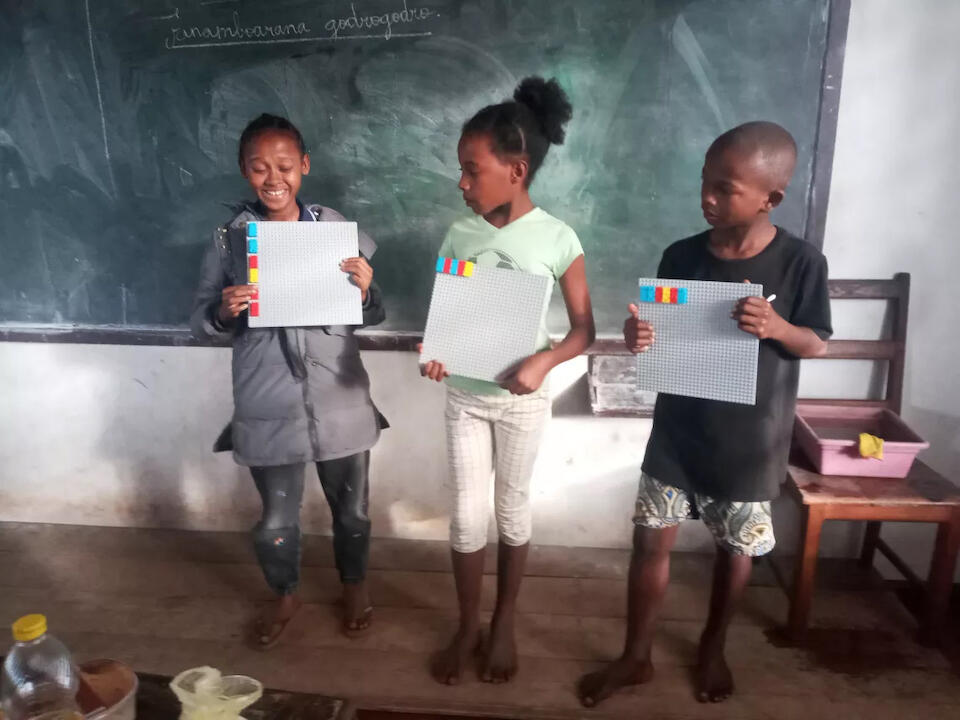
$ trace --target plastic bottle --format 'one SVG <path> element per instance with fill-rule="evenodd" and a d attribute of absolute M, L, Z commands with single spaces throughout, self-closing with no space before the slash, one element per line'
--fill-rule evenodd
<path fill-rule="evenodd" d="M 66 647 L 58 640 L 47 632 L 47 622 L 45 616 L 36 614 L 22 617 L 13 624 L 13 636 L 16 643 L 5 659 L 0 677 L 0 705 L 6 720 L 83 720 L 77 702 L 78 672 Z"/>

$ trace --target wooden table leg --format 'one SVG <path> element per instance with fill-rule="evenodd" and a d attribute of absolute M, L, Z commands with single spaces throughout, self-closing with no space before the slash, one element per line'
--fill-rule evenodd
<path fill-rule="evenodd" d="M 925 644 L 936 645 L 942 640 L 942 634 L 951 595 L 958 551 L 960 551 L 960 510 L 955 510 L 951 521 L 939 524 L 928 581 L 920 637 Z"/>
<path fill-rule="evenodd" d="M 802 514 L 801 546 L 798 553 L 793 590 L 790 601 L 788 633 L 795 642 L 801 640 L 806 632 L 812 600 L 821 529 L 826 515 L 825 505 L 802 505 Z"/>
<path fill-rule="evenodd" d="M 867 521 L 860 558 L 861 565 L 869 568 L 873 566 L 873 561 L 882 525 L 881 521 Z"/>

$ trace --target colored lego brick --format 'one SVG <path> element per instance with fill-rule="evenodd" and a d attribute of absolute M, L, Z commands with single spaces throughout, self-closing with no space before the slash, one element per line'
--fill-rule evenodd
<path fill-rule="evenodd" d="M 250 268 L 248 271 L 248 283 L 258 283 L 258 268 Z"/>
<path fill-rule="evenodd" d="M 641 286 L 640 291 L 640 296 L 641 302 L 655 302 L 655 286 Z"/>
<path fill-rule="evenodd" d="M 258 268 L 258 255 L 248 255 L 248 267 L 252 269 Z"/>
<path fill-rule="evenodd" d="M 258 236 L 257 227 L 257 223 L 253 222 L 249 222 L 251 223 L 247 223 L 247 238 L 255 238 Z"/>
<path fill-rule="evenodd" d="M 250 292 L 250 296 L 252 300 L 258 300 L 259 298 L 259 287 L 255 286 L 251 288 Z"/>
<path fill-rule="evenodd" d="M 258 243 L 257 239 L 253 238 L 248 238 L 248 254 L 256 254 L 258 251 Z"/>
<path fill-rule="evenodd" d="M 472 276 L 474 269 L 474 264 L 470 262 L 462 261 L 451 258 L 440 257 L 437 261 L 436 268 L 436 272 L 458 276 L 467 277 Z"/>
<path fill-rule="evenodd" d="M 677 304 L 686 304 L 688 299 L 688 288 L 679 288 L 677 294 Z"/>
<path fill-rule="evenodd" d="M 255 317 L 259 317 L 259 302 L 254 301 L 249 304 L 248 312 L 250 316 Z"/>
<path fill-rule="evenodd" d="M 678 295 L 678 289 L 674 287 L 669 288 L 669 302 L 672 304 L 676 304 Z"/>
<path fill-rule="evenodd" d="M 664 303 L 664 288 L 659 286 L 656 289 L 656 303 Z"/>

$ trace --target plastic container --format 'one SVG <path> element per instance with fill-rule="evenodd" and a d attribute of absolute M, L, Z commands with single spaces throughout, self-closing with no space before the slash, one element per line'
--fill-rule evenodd
<path fill-rule="evenodd" d="M 929 447 L 898 415 L 884 408 L 830 405 L 799 405 L 797 409 L 794 436 L 797 443 L 821 475 L 903 478 L 907 476 L 919 452 Z M 883 459 L 865 458 L 859 454 L 859 433 L 868 433 L 884 439 Z"/>
<path fill-rule="evenodd" d="M 128 666 L 115 660 L 101 659 L 81 663 L 79 670 L 90 694 L 96 698 L 94 703 L 97 707 L 91 710 L 87 709 L 86 720 L 136 720 L 136 697 L 139 683 L 135 672 Z"/>
<path fill-rule="evenodd" d="M 13 625 L 14 646 L 5 659 L 0 677 L 0 705 L 6 720 L 83 720 L 76 698 L 78 683 L 78 673 L 67 648 L 58 640 L 47 632 L 46 618 L 42 615 L 28 615 L 17 620 Z"/>
<path fill-rule="evenodd" d="M 199 667 L 182 672 L 171 681 L 170 686 L 183 705 L 180 720 L 239 720 L 241 711 L 258 700 L 263 695 L 263 685 L 255 679 L 245 676 L 222 676 L 219 670 L 209 667 Z"/>

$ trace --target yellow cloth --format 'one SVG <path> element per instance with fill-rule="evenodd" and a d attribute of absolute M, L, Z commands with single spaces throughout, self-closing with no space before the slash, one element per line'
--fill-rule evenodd
<path fill-rule="evenodd" d="M 861 456 L 866 458 L 871 457 L 879 460 L 883 460 L 883 448 L 884 440 L 868 433 L 861 433 L 859 436 L 859 450 Z"/>

